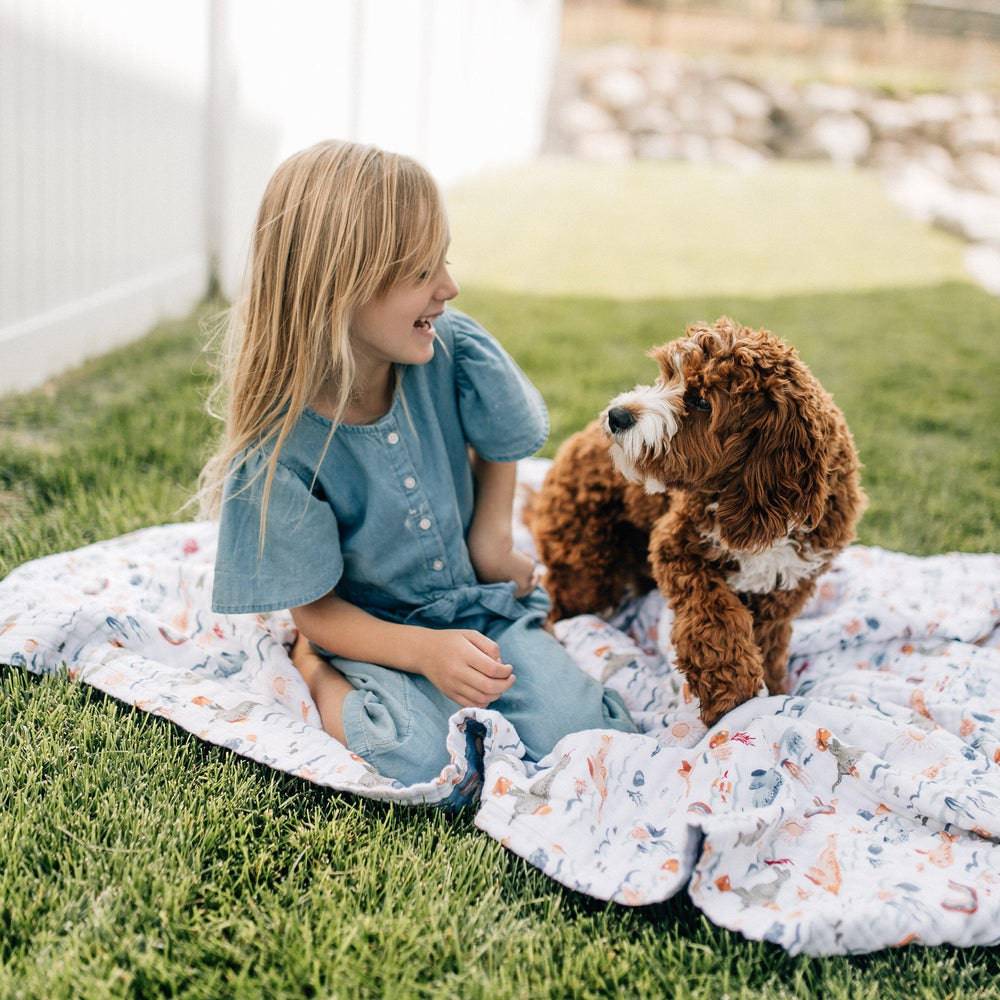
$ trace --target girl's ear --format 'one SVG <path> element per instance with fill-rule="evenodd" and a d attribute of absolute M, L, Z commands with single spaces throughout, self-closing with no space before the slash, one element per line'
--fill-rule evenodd
<path fill-rule="evenodd" d="M 834 428 L 818 386 L 798 386 L 783 379 L 774 388 L 765 388 L 768 409 L 749 432 L 744 460 L 719 498 L 717 513 L 719 536 L 728 549 L 760 551 L 788 535 L 792 529 L 804 525 L 808 531 L 820 522 L 829 493 L 829 470 Z"/>

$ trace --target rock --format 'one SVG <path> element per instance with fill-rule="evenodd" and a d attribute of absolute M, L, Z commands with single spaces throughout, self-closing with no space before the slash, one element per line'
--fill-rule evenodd
<path fill-rule="evenodd" d="M 909 216 L 930 223 L 942 218 L 956 218 L 959 214 L 954 190 L 951 185 L 928 167 L 913 163 L 906 163 L 898 170 L 892 171 L 887 175 L 886 184 L 889 195 Z"/>
<path fill-rule="evenodd" d="M 990 95 L 982 91 L 970 91 L 960 96 L 961 109 L 964 115 L 971 117 L 987 117 L 996 114 L 998 109 L 993 99 Z"/>
<path fill-rule="evenodd" d="M 922 164 L 950 183 L 957 183 L 960 179 L 960 175 L 948 150 L 942 146 L 931 143 L 927 143 L 910 149 L 910 158 L 916 163 Z"/>
<path fill-rule="evenodd" d="M 916 120 L 916 128 L 927 138 L 935 142 L 942 143 L 947 141 L 948 129 L 961 115 L 961 104 L 955 96 L 944 94 L 924 94 L 913 99 L 909 105 Z"/>
<path fill-rule="evenodd" d="M 897 169 L 908 160 L 909 148 L 902 142 L 890 140 L 882 140 L 873 144 L 868 156 L 867 163 L 872 166 L 885 170 Z"/>
<path fill-rule="evenodd" d="M 971 242 L 988 242 L 1000 247 L 1000 198 L 981 192 L 968 189 L 956 190 L 957 212 L 955 219 L 938 221 Z"/>
<path fill-rule="evenodd" d="M 641 64 L 639 53 L 634 47 L 623 45 L 611 45 L 582 51 L 575 54 L 573 64 L 576 74 L 583 82 L 588 83 L 604 73 L 619 70 L 639 71 Z"/>
<path fill-rule="evenodd" d="M 756 149 L 729 138 L 718 138 L 711 144 L 712 157 L 715 161 L 735 168 L 745 172 L 756 170 L 767 162 L 767 157 Z"/>
<path fill-rule="evenodd" d="M 702 95 L 689 86 L 676 94 L 673 104 L 673 111 L 679 121 L 686 126 L 701 127 L 704 122 L 704 101 Z"/>
<path fill-rule="evenodd" d="M 721 137 L 731 135 L 734 130 L 736 123 L 733 115 L 726 105 L 717 101 L 707 101 L 703 109 L 703 118 L 705 129 L 710 136 Z"/>
<path fill-rule="evenodd" d="M 909 102 L 910 109 L 920 124 L 928 125 L 945 125 L 957 119 L 961 113 L 961 102 L 957 97 L 947 94 L 930 93 L 917 96 Z"/>
<path fill-rule="evenodd" d="M 973 244 L 966 248 L 964 256 L 964 263 L 971 276 L 986 290 L 992 294 L 1000 296 L 1000 248 L 984 244 Z"/>
<path fill-rule="evenodd" d="M 914 127 L 916 123 L 916 117 L 910 106 L 903 101 L 886 99 L 878 99 L 871 102 L 865 109 L 865 114 L 875 133 L 879 138 L 898 138 L 902 136 Z"/>
<path fill-rule="evenodd" d="M 803 92 L 803 98 L 808 105 L 817 111 L 823 113 L 832 113 L 847 114 L 857 111 L 860 107 L 862 100 L 860 93 L 853 88 L 845 86 L 839 86 L 822 83 L 813 83 L 806 86 Z"/>
<path fill-rule="evenodd" d="M 753 120 L 766 119 L 772 107 L 772 101 L 768 95 L 756 87 L 737 79 L 724 79 L 717 82 L 716 91 L 718 96 L 736 118 Z"/>
<path fill-rule="evenodd" d="M 761 88 L 770 100 L 773 107 L 787 111 L 798 111 L 802 104 L 801 96 L 794 86 L 783 81 L 769 80 L 762 83 Z"/>
<path fill-rule="evenodd" d="M 679 154 L 681 158 L 696 163 L 707 163 L 712 161 L 712 149 L 710 141 L 703 135 L 692 133 L 686 133 L 678 136 Z"/>
<path fill-rule="evenodd" d="M 771 146 L 774 139 L 775 130 L 769 116 L 757 119 L 737 119 L 731 137 L 735 140 L 745 145 L 754 147 L 764 155 L 771 157 Z"/>
<path fill-rule="evenodd" d="M 971 151 L 981 151 L 995 153 L 1000 153 L 1000 119 L 993 116 L 984 116 L 965 119 L 952 123 L 948 130 L 948 140 L 951 147 L 957 154 Z"/>
<path fill-rule="evenodd" d="M 600 106 L 589 101 L 578 98 L 566 104 L 559 112 L 557 116 L 558 127 L 563 131 L 572 135 L 580 133 L 603 132 L 613 130 L 615 126 L 615 122 L 612 116 Z"/>
<path fill-rule="evenodd" d="M 679 59 L 659 51 L 647 64 L 645 72 L 646 81 L 651 93 L 658 97 L 671 97 L 679 89 L 684 73 L 683 65 Z"/>
<path fill-rule="evenodd" d="M 641 106 L 648 98 L 648 89 L 645 81 L 639 73 L 628 69 L 617 69 L 600 74 L 591 81 L 590 91 L 594 98 L 607 109 L 618 112 Z"/>
<path fill-rule="evenodd" d="M 766 90 L 772 101 L 772 107 L 768 117 L 770 132 L 767 142 L 769 149 L 777 155 L 789 157 L 814 157 L 821 154 L 807 136 L 813 120 L 813 114 L 798 97 L 794 89 L 785 84 L 769 83 Z"/>
<path fill-rule="evenodd" d="M 681 158 L 681 151 L 679 142 L 675 135 L 656 134 L 648 134 L 637 137 L 635 145 L 637 158 L 652 160 L 671 160 Z"/>
<path fill-rule="evenodd" d="M 629 109 L 623 113 L 622 118 L 623 125 L 631 132 L 640 134 L 649 133 L 657 134 L 675 132 L 678 128 L 678 121 L 675 115 L 664 106 L 657 104 L 646 104 L 636 108 Z"/>
<path fill-rule="evenodd" d="M 575 153 L 583 159 L 605 162 L 622 163 L 632 159 L 633 151 L 632 143 L 628 136 L 618 131 L 609 131 L 583 134 L 578 136 L 575 143 Z"/>
<path fill-rule="evenodd" d="M 852 114 L 826 114 L 817 120 L 810 130 L 809 139 L 818 149 L 822 151 L 834 162 L 840 165 L 854 165 L 865 158 L 871 145 L 871 136 L 869 128 L 862 118 Z"/>
<path fill-rule="evenodd" d="M 1000 199 L 977 191 L 956 188 L 926 166 L 910 163 L 889 179 L 889 195 L 912 216 L 923 221 L 931 222 L 973 242 L 990 242 L 1000 245 Z"/>
<path fill-rule="evenodd" d="M 1000 197 L 1000 156 L 982 152 L 971 152 L 963 155 L 958 162 L 958 167 L 963 177 L 978 189 L 994 195 Z"/>

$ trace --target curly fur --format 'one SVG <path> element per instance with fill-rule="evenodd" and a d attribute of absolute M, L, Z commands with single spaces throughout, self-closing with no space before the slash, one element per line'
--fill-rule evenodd
<path fill-rule="evenodd" d="M 539 493 L 530 502 L 527 518 L 546 569 L 545 585 L 552 599 L 551 621 L 581 613 L 609 614 L 626 597 L 658 587 L 675 611 L 672 640 L 677 665 L 700 701 L 701 716 L 708 725 L 767 685 L 771 693 L 784 692 L 791 623 L 814 589 L 815 579 L 851 540 L 867 499 L 859 485 L 859 458 L 842 414 L 793 349 L 766 330 L 751 330 L 723 316 L 713 324 L 690 325 L 685 336 L 647 352 L 659 364 L 660 378 L 614 398 L 601 416 L 562 445 Z M 631 421 L 631 426 L 612 430 L 610 411 Z"/>

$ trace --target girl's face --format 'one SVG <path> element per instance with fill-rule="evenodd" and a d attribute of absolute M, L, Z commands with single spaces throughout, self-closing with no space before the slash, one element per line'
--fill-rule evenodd
<path fill-rule="evenodd" d="M 380 298 L 372 300 L 356 310 L 350 328 L 351 337 L 356 352 L 375 362 L 424 365 L 434 357 L 434 320 L 444 309 L 446 302 L 458 294 L 459 288 L 448 272 L 445 261 L 435 273 L 425 272 L 418 281 L 396 285 Z"/>

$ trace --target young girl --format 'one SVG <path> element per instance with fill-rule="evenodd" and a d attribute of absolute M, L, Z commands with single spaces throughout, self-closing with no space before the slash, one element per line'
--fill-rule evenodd
<path fill-rule="evenodd" d="M 543 624 L 550 606 L 529 558 L 513 548 L 511 522 L 517 460 L 533 454 L 548 437 L 548 416 L 542 397 L 496 340 L 471 318 L 445 306 L 459 291 L 447 269 L 448 226 L 439 190 L 425 170 L 412 159 L 363 145 L 329 140 L 295 154 L 278 167 L 263 195 L 252 246 L 247 293 L 231 314 L 226 365 L 218 388 L 228 396 L 223 443 L 202 473 L 203 514 L 221 511 L 213 599 L 216 613 L 247 613 L 289 609 L 301 634 L 292 655 L 317 705 L 325 730 L 386 775 L 408 784 L 431 780 L 450 761 L 445 742 L 449 717 L 461 706 L 491 707 L 512 721 L 533 761 L 542 758 L 566 733 L 593 728 L 636 729 L 619 697 L 586 676 Z"/>

